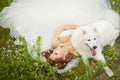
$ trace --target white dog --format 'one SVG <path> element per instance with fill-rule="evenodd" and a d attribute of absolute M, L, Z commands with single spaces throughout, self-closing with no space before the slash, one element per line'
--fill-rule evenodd
<path fill-rule="evenodd" d="M 96 22 L 88 26 L 85 26 L 79 27 L 73 32 L 71 40 L 73 47 L 82 57 L 84 63 L 87 64 L 88 64 L 88 58 L 92 58 L 98 61 L 102 61 L 105 65 L 103 68 L 105 69 L 105 71 L 108 75 L 109 76 L 113 76 L 113 72 L 110 69 L 106 64 L 105 58 L 104 57 L 102 53 L 103 47 L 107 45 L 114 46 L 115 41 L 116 39 L 119 35 L 119 28 L 118 24 L 117 27 L 114 23 L 113 25 L 112 22 L 108 21 L 109 19 L 107 18 L 103 18 L 105 19 Z M 116 18 L 116 19 L 111 19 L 116 21 L 117 20 L 117 15 Z M 115 15 L 117 14 L 113 14 Z"/>

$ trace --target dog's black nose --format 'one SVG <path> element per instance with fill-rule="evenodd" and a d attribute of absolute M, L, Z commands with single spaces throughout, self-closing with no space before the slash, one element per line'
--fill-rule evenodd
<path fill-rule="evenodd" d="M 98 46 L 93 46 L 94 49 L 98 48 L 96 47 Z"/>

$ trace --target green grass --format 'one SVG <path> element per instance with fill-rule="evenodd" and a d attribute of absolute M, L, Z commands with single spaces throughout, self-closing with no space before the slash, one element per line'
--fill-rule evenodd
<path fill-rule="evenodd" d="M 5 7 L 10 5 L 10 4 L 12 0 L 0 0 L 0 11 Z"/>
<path fill-rule="evenodd" d="M 26 43 L 23 37 L 20 38 L 21 42 L 23 45 L 24 46 L 19 46 L 14 44 L 14 40 L 16 39 L 10 36 L 10 31 L 9 29 L 5 29 L 1 27 L 0 28 L 0 80 L 120 80 L 120 36 L 116 41 L 116 43 L 114 47 L 112 48 L 108 46 L 105 47 L 103 52 L 107 61 L 107 64 L 110 66 L 114 73 L 115 74 L 114 77 L 110 78 L 107 76 L 102 68 L 102 64 L 101 62 L 97 62 L 91 59 L 90 60 L 90 67 L 89 65 L 86 69 L 84 64 L 81 60 L 78 66 L 72 70 L 69 71 L 62 74 L 57 73 L 55 68 L 52 67 L 48 64 L 50 63 L 44 63 L 41 61 L 34 60 L 28 53 L 27 50 Z M 113 7 L 119 14 L 120 12 L 120 0 L 110 0 Z M 12 0 L 0 0 L 0 11 L 6 6 L 8 6 Z M 40 38 L 38 38 L 37 43 L 36 41 L 37 45 L 38 46 L 40 45 Z M 37 52 L 40 53 L 40 48 L 41 47 L 37 47 Z M 38 55 L 40 55 L 39 53 Z"/>
<path fill-rule="evenodd" d="M 120 0 L 110 0 L 110 4 L 111 2 L 112 7 L 116 12 L 120 13 Z"/>

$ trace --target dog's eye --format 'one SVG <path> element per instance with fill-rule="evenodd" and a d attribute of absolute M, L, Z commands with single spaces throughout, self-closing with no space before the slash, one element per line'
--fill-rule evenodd
<path fill-rule="evenodd" d="M 96 40 L 96 38 L 93 39 Z"/>
<path fill-rule="evenodd" d="M 91 41 L 89 38 L 88 41 Z"/>

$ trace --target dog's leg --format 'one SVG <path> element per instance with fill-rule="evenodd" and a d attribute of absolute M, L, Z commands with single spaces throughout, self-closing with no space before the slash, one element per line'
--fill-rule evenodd
<path fill-rule="evenodd" d="M 82 59 L 85 65 L 89 65 L 89 62 L 87 57 L 83 55 L 82 54 Z"/>
<path fill-rule="evenodd" d="M 113 76 L 113 73 L 111 69 L 110 69 L 107 65 L 103 67 L 108 76 L 111 77 Z"/>
<path fill-rule="evenodd" d="M 112 48 L 114 46 L 115 42 L 114 40 L 110 45 Z"/>
<path fill-rule="evenodd" d="M 91 70 L 88 59 L 90 57 L 88 57 L 84 55 L 85 56 L 82 56 L 83 61 L 85 65 L 86 71 L 86 73 L 90 74 L 91 72 L 92 74 Z"/>
<path fill-rule="evenodd" d="M 100 52 L 98 52 L 95 58 L 97 61 L 102 61 L 103 63 L 103 67 L 108 76 L 111 77 L 113 76 L 113 73 L 111 69 L 106 65 L 106 61 L 102 53 Z"/>

